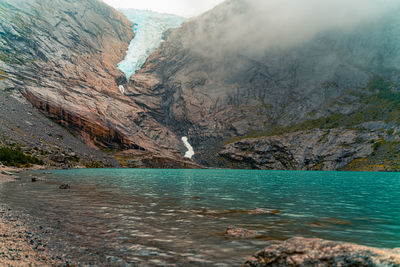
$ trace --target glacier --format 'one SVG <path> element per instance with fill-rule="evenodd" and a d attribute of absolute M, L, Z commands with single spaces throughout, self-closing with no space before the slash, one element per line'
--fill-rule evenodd
<path fill-rule="evenodd" d="M 187 19 L 176 15 L 159 13 L 147 10 L 127 9 L 119 9 L 134 25 L 133 28 L 135 35 L 129 46 L 125 59 L 117 65 L 118 67 L 126 76 L 128 78 L 141 68 L 147 59 L 158 47 L 163 40 L 163 35 L 168 29 L 180 27 L 180 25 Z"/>

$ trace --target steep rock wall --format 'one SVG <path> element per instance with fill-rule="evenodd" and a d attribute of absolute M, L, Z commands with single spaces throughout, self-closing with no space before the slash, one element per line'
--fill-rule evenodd
<path fill-rule="evenodd" d="M 212 10 L 184 24 L 181 28 L 170 31 L 166 40 L 148 60 L 141 70 L 129 79 L 127 92 L 138 105 L 146 107 L 147 114 L 178 135 L 188 136 L 196 151 L 195 160 L 202 164 L 216 166 L 232 166 L 218 159 L 218 155 L 227 141 L 254 135 L 269 135 L 278 129 L 294 127 L 302 123 L 318 121 L 314 124 L 308 123 L 302 130 L 334 128 L 339 135 L 342 130 L 354 130 L 357 124 L 372 121 L 387 122 L 395 128 L 398 122 L 392 119 L 393 111 L 399 109 L 392 100 L 397 98 L 400 81 L 400 49 L 398 37 L 400 32 L 399 6 L 387 12 L 366 18 L 350 27 L 321 29 L 306 39 L 287 45 L 268 45 L 276 41 L 263 33 L 268 26 L 254 23 L 252 4 L 257 3 L 266 4 L 258 0 L 229 0 Z M 296 36 L 307 30 L 300 26 L 292 33 Z M 329 122 L 332 116 L 341 117 L 333 124 Z M 344 118 L 349 115 L 354 119 L 351 123 Z M 342 164 L 334 165 L 327 169 L 334 169 Z M 293 168 L 277 165 L 276 168 Z M 258 42 L 253 36 L 259 36 Z M 385 98 L 385 94 L 394 96 Z"/>
<path fill-rule="evenodd" d="M 172 132 L 147 115 L 142 107 L 120 92 L 119 85 L 123 85 L 125 81 L 124 75 L 118 70 L 117 65 L 124 57 L 129 43 L 133 37 L 132 24 L 122 14 L 98 0 L 59 0 L 53 1 L 7 0 L 0 2 L 0 68 L 2 76 L 1 88 L 14 94 L 22 94 L 37 108 L 50 118 L 68 129 L 86 143 L 94 147 L 122 150 L 128 149 L 145 150 L 166 157 L 179 158 L 175 152 L 170 152 L 170 148 L 179 149 L 180 141 Z M 161 145 L 169 149 L 161 149 Z"/>

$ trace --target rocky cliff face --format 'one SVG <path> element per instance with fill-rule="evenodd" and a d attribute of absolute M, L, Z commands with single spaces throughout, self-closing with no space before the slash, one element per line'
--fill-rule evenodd
<path fill-rule="evenodd" d="M 81 140 L 93 147 L 107 149 L 144 151 L 149 159 L 155 156 L 181 161 L 180 153 L 168 149 L 179 147 L 178 138 L 169 139 L 164 137 L 174 134 L 145 113 L 142 107 L 121 93 L 118 87 L 126 79 L 116 66 L 123 59 L 129 43 L 133 36 L 132 24 L 120 13 L 98 0 L 60 0 L 54 1 L 6 0 L 0 2 L 0 87 L 4 93 L 18 98 L 22 95 L 35 107 L 51 119 L 65 127 Z M 30 136 L 30 132 L 22 134 Z M 37 124 L 33 119 L 32 124 Z"/>
<path fill-rule="evenodd" d="M 381 132 L 359 131 L 343 129 L 333 129 L 327 130 L 315 129 L 311 130 L 265 137 L 247 138 L 225 145 L 223 149 L 219 153 L 220 159 L 226 159 L 232 168 L 271 169 L 310 170 L 336 170 L 345 168 L 346 166 L 357 159 L 366 158 L 374 152 L 371 144 L 382 138 L 387 138 L 386 134 Z"/>
<path fill-rule="evenodd" d="M 400 29 L 398 7 L 355 23 L 350 27 L 335 27 L 319 30 L 306 38 L 288 45 L 266 45 L 265 42 L 275 43 L 262 30 L 270 26 L 254 24 L 252 5 L 258 0 L 229 0 L 207 13 L 184 24 L 181 28 L 170 31 L 165 41 L 147 61 L 143 68 L 127 82 L 128 94 L 135 103 L 144 108 L 146 114 L 179 136 L 188 136 L 197 153 L 195 160 L 204 165 L 276 169 L 343 169 L 355 160 L 369 161 L 371 157 L 379 157 L 367 166 L 373 169 L 387 159 L 395 166 L 398 157 L 392 157 L 387 150 L 376 148 L 382 144 L 391 143 L 394 149 L 398 149 L 399 138 L 397 134 L 399 109 L 400 53 L 399 39 Z M 384 126 L 370 134 L 360 124 L 369 122 Z M 249 139 L 233 144 L 229 143 L 254 136 L 266 138 Z M 292 35 L 301 35 L 303 30 L 300 26 Z M 255 32 L 259 32 L 260 39 L 256 43 L 253 37 Z"/>

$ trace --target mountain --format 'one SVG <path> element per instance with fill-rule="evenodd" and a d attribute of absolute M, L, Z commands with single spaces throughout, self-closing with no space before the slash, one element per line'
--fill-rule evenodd
<path fill-rule="evenodd" d="M 75 165 L 177 168 L 220 167 L 265 169 L 340 170 L 398 170 L 400 166 L 400 94 L 400 34 L 399 3 L 391 0 L 344 1 L 312 0 L 306 2 L 270 0 L 228 0 L 207 13 L 183 23 L 180 28 L 167 30 L 157 25 L 157 38 L 151 40 L 148 50 L 144 46 L 134 47 L 140 39 L 140 30 L 149 26 L 139 21 L 146 16 L 136 12 L 136 26 L 122 14 L 98 0 L 42 0 L 2 0 L 0 4 L 0 126 L 2 146 L 20 146 L 25 152 L 45 160 L 50 165 L 71 166 Z M 181 19 L 168 16 L 167 27 L 179 24 Z M 192 160 L 184 157 L 195 152 Z M 153 49 L 161 40 L 159 47 L 152 53 Z M 143 58 L 151 53 L 142 66 Z M 134 50 L 127 50 L 130 43 Z M 135 39 L 133 29 L 138 30 Z"/>
<path fill-rule="evenodd" d="M 71 165 L 81 164 L 93 157 L 96 166 L 108 165 L 117 166 L 121 163 L 125 165 L 152 167 L 184 166 L 192 162 L 186 162 L 180 152 L 161 146 L 156 140 L 164 135 L 175 135 L 146 114 L 143 109 L 128 97 L 122 94 L 118 87 L 125 79 L 125 75 L 117 68 L 117 64 L 123 60 L 128 46 L 134 35 L 131 22 L 119 12 L 98 0 L 46 0 L 42 1 L 22 0 L 2 0 L 0 4 L 0 77 L 1 99 L 5 106 L 1 112 L 1 132 L 3 136 L 3 145 L 13 145 L 23 147 L 26 152 L 43 158 L 50 164 L 54 164 L 53 155 L 60 155 L 59 160 L 62 164 Z M 36 111 L 38 110 L 53 121 L 50 121 Z M 179 145 L 166 143 L 171 147 Z M 118 155 L 119 150 L 125 152 Z M 9 116 L 9 110 L 14 114 Z M 133 148 L 133 155 L 129 151 Z M 129 156 L 129 161 L 124 159 Z"/>
<path fill-rule="evenodd" d="M 302 8 L 304 14 L 294 14 L 288 5 L 280 5 L 279 1 L 243 0 L 228 0 L 210 11 L 183 24 L 181 28 L 169 30 L 165 41 L 147 60 L 143 67 L 127 81 L 126 92 L 136 104 L 144 108 L 146 114 L 178 136 L 188 136 L 196 154 L 194 158 L 197 163 L 212 166 L 270 169 L 304 169 L 333 170 L 341 169 L 374 170 L 399 169 L 400 131 L 398 116 L 400 112 L 400 48 L 399 35 L 400 31 L 399 4 L 389 0 L 391 7 L 381 8 L 377 1 L 369 1 L 361 6 L 358 0 L 348 4 L 358 8 L 351 15 L 347 5 L 339 6 L 334 3 L 310 1 L 309 5 Z M 170 144 L 178 143 L 172 135 L 167 138 Z"/>

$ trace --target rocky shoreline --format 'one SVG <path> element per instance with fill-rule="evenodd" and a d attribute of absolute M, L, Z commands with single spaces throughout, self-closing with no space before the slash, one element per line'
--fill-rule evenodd
<path fill-rule="evenodd" d="M 37 165 L 33 165 L 30 167 L 24 168 L 10 167 L 2 165 L 1 161 L 0 163 L 0 184 L 4 183 L 5 182 L 9 182 L 14 180 L 18 177 L 15 176 L 22 171 L 33 170 L 43 170 L 52 169 L 52 167 L 43 165 L 44 166 Z"/>
<path fill-rule="evenodd" d="M 22 215 L 17 212 L 14 212 L 13 209 L 4 204 L 0 204 L 0 266 L 73 266 L 71 261 L 65 258 L 61 255 L 57 255 L 56 251 L 52 251 L 47 248 L 47 243 L 44 238 L 47 230 L 42 228 L 42 232 L 32 231 L 22 220 Z"/>
<path fill-rule="evenodd" d="M 42 233 L 33 230 L 24 222 L 26 218 L 22 219 L 23 215 L 15 211 L 6 204 L 0 203 L 0 266 L 70 266 L 71 261 L 65 259 L 47 248 L 47 242 L 43 238 L 47 230 L 42 228 Z M 12 181 L 16 179 L 15 173 L 20 171 L 19 169 L 10 167 L 0 166 L 0 186 L 4 183 Z"/>
<path fill-rule="evenodd" d="M 0 266 L 69 266 L 70 261 L 66 261 L 61 257 L 57 257 L 55 253 L 50 252 L 47 248 L 47 243 L 42 239 L 42 235 L 47 231 L 44 228 L 42 234 L 34 232 L 22 221 L 22 215 L 15 211 L 6 204 L 0 203 Z M 4 166 L 0 166 L 0 186 L 4 183 L 12 181 L 16 179 L 15 172 L 19 172 L 19 169 Z"/>

